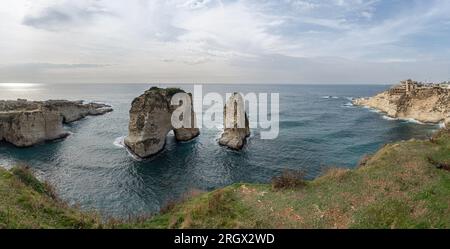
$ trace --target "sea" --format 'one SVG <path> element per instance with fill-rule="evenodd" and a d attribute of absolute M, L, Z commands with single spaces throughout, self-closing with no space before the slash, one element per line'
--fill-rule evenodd
<path fill-rule="evenodd" d="M 123 139 L 128 133 L 129 110 L 133 99 L 152 86 L 167 87 L 179 87 L 192 92 L 194 85 L 128 84 L 0 84 L 0 99 L 13 99 L 22 98 L 34 100 L 60 99 L 93 101 L 111 104 L 115 111 L 101 116 L 89 117 L 64 126 L 72 134 L 65 139 L 40 144 L 27 148 L 17 148 L 5 142 L 0 142 L 0 165 L 8 169 L 16 165 L 28 165 L 40 179 L 50 182 L 62 199 L 85 210 L 94 210 L 106 217 L 123 218 L 151 214 L 157 212 L 169 202 L 176 200 L 192 191 L 208 191 L 235 183 L 269 183 L 273 177 L 287 169 L 300 170 L 306 173 L 307 179 L 313 179 L 331 167 L 354 168 L 363 155 L 374 153 L 385 144 L 395 141 L 429 137 L 440 126 L 409 120 L 398 120 L 390 118 L 374 109 L 352 106 L 351 98 L 375 95 L 391 86 L 385 85 L 315 85 L 203 84 L 203 93 L 216 92 L 223 94 L 236 92 L 249 93 L 279 93 L 279 107 L 280 128 L 278 138 L 270 140 L 261 140 L 259 129 L 252 129 L 252 133 L 243 151 L 234 151 L 217 145 L 222 130 L 214 128 L 202 128 L 200 137 L 188 142 L 177 142 L 172 133 L 167 136 L 165 149 L 156 156 L 143 160 L 133 157 L 123 145 Z"/>

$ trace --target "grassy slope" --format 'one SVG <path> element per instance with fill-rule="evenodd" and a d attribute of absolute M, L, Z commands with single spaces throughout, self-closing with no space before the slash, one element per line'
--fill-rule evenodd
<path fill-rule="evenodd" d="M 34 180 L 26 173 L 5 171 L 0 169 L 0 227 L 51 228 L 86 228 L 107 227 L 136 228 L 450 228 L 450 172 L 442 169 L 438 169 L 429 161 L 450 164 L 450 132 L 442 132 L 434 141 L 409 141 L 387 145 L 370 158 L 363 167 L 353 170 L 333 169 L 323 176 L 308 183 L 302 188 L 278 191 L 274 191 L 269 184 L 237 184 L 191 198 L 165 212 L 150 219 L 144 219 L 134 223 L 117 223 L 101 226 L 96 216 L 82 213 L 65 205 L 51 197 L 51 193 L 46 186 Z"/>
<path fill-rule="evenodd" d="M 273 191 L 270 185 L 256 184 L 237 184 L 193 198 L 146 222 L 127 226 L 167 228 L 450 228 L 450 172 L 442 169 L 438 169 L 426 158 L 431 157 L 434 161 L 450 164 L 450 132 L 442 132 L 435 141 L 411 141 L 392 144 L 385 146 L 367 161 L 366 165 L 354 170 L 333 169 L 323 176 L 313 181 L 307 183 L 306 187 L 291 190 Z"/>
<path fill-rule="evenodd" d="M 61 201 L 54 197 L 52 189 L 47 184 L 39 182 L 29 171 L 23 168 L 18 168 L 8 171 L 0 168 L 0 228 L 96 228 L 101 226 L 96 215 L 81 212 L 74 208 L 69 207 Z"/>

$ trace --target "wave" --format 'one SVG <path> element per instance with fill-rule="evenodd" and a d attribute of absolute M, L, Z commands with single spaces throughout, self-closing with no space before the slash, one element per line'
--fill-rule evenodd
<path fill-rule="evenodd" d="M 343 107 L 354 107 L 353 103 L 351 102 L 343 104 Z"/>
<path fill-rule="evenodd" d="M 132 158 L 137 161 L 143 161 L 143 159 L 134 154 L 129 148 L 125 145 L 124 140 L 126 136 L 122 136 L 117 138 L 116 138 L 113 143 L 116 147 L 122 148 L 125 149 Z"/>
<path fill-rule="evenodd" d="M 380 111 L 380 110 L 368 107 L 365 108 L 369 109 L 370 112 L 378 113 L 382 113 L 382 111 Z"/>
<path fill-rule="evenodd" d="M 394 118 L 386 115 L 382 115 L 382 118 L 386 120 L 393 121 L 399 120 L 399 118 Z"/>
<path fill-rule="evenodd" d="M 116 147 L 122 148 L 126 148 L 125 144 L 124 143 L 125 136 L 121 136 L 121 137 L 116 138 L 113 143 Z"/>
<path fill-rule="evenodd" d="M 337 96 L 323 96 L 320 98 L 325 99 L 339 99 L 339 97 Z"/>
<path fill-rule="evenodd" d="M 385 115 L 383 115 L 382 118 L 386 120 L 395 121 L 401 121 L 406 123 L 410 123 L 423 125 L 427 125 L 427 123 L 422 122 L 412 118 L 396 118 Z"/>
<path fill-rule="evenodd" d="M 422 124 L 426 124 L 424 123 L 419 121 L 411 118 L 401 118 L 403 119 L 399 119 L 401 120 L 408 123 Z"/>

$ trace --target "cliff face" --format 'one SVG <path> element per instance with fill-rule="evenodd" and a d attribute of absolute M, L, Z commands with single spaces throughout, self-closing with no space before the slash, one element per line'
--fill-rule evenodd
<path fill-rule="evenodd" d="M 388 116 L 396 118 L 411 118 L 423 122 L 436 123 L 448 121 L 450 120 L 450 89 L 436 88 L 427 88 L 425 89 L 417 89 L 411 92 L 400 94 L 395 94 L 389 91 L 383 92 L 373 97 L 356 99 L 352 102 L 356 105 L 366 106 L 374 108 L 387 113 Z"/>
<path fill-rule="evenodd" d="M 232 149 L 238 150 L 242 149 L 245 144 L 247 136 L 250 136 L 249 121 L 247 115 L 245 111 L 244 102 L 242 96 L 235 92 L 229 99 L 226 104 L 224 108 L 224 132 L 219 140 L 219 144 L 228 147 Z"/>
<path fill-rule="evenodd" d="M 45 141 L 66 137 L 69 134 L 63 130 L 63 123 L 73 122 L 89 115 L 99 115 L 113 110 L 108 106 L 100 104 L 84 104 L 81 102 L 75 102 L 62 100 L 34 101 L 19 100 L 17 101 L 0 101 L 0 141 L 4 140 L 18 147 L 27 147 Z"/>
<path fill-rule="evenodd" d="M 152 88 L 140 96 L 134 99 L 130 110 L 129 133 L 124 142 L 128 148 L 138 156 L 143 158 L 151 156 L 161 151 L 164 147 L 166 137 L 170 130 L 174 130 L 175 136 L 178 141 L 188 141 L 198 136 L 200 132 L 198 128 L 186 128 L 174 129 L 171 122 L 171 115 L 178 106 L 170 104 L 173 95 L 179 92 L 185 92 L 180 89 L 168 89 Z M 192 123 L 191 127 L 194 127 L 195 114 L 192 110 Z"/>

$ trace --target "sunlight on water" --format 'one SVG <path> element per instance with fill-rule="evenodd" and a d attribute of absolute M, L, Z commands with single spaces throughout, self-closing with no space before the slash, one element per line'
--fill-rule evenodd
<path fill-rule="evenodd" d="M 33 91 L 34 91 L 38 90 L 37 86 L 38 87 L 42 85 L 43 84 L 33 83 L 0 83 L 0 91 L 4 90 L 14 92 Z"/>

